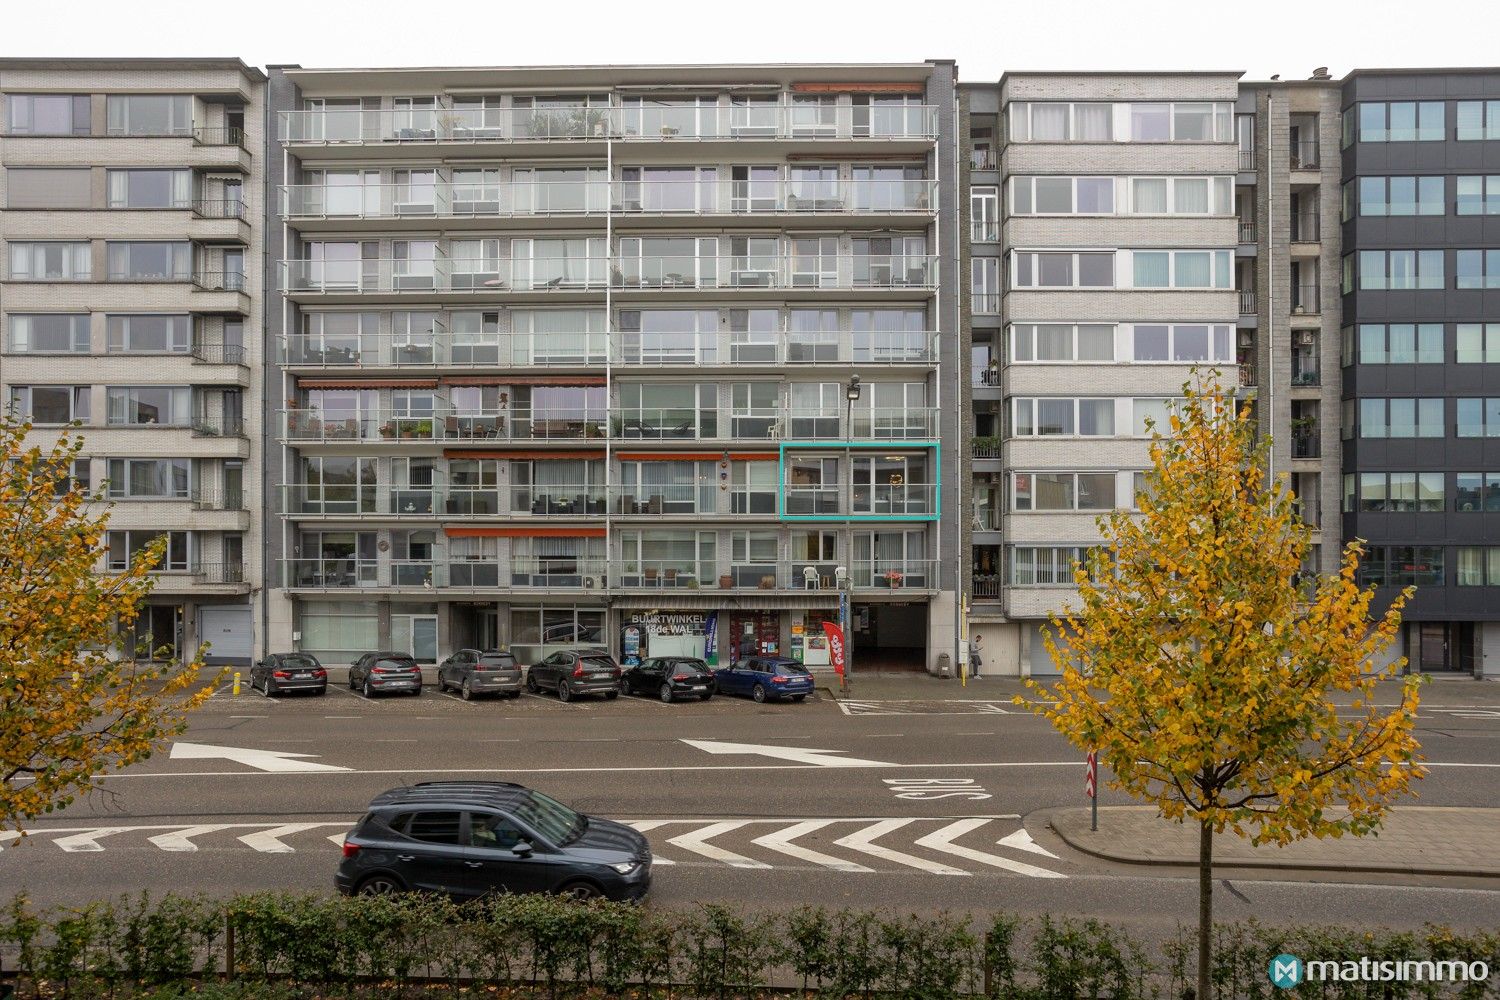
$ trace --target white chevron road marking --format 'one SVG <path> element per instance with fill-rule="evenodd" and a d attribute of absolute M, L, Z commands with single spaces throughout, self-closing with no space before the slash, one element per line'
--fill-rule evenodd
<path fill-rule="evenodd" d="M 280 838 L 308 830 L 331 826 L 342 826 L 342 823 L 296 823 L 279 826 L 238 837 L 239 841 L 259 852 L 266 853 L 295 853 L 295 848 L 283 843 Z"/>
<path fill-rule="evenodd" d="M 200 848 L 192 842 L 192 838 L 230 828 L 230 824 L 192 826 L 176 831 L 158 835 L 148 838 L 149 842 L 164 851 L 179 852 L 195 852 Z"/>
<path fill-rule="evenodd" d="M 886 820 L 869 825 L 854 833 L 835 841 L 836 845 L 867 854 L 894 863 L 936 874 L 967 876 L 969 872 L 893 850 L 873 843 L 877 839 L 913 822 L 912 818 Z"/>
<path fill-rule="evenodd" d="M 939 852 L 946 853 L 1022 875 L 1039 878 L 1066 878 L 1065 875 L 1025 863 L 951 843 L 956 839 L 981 827 L 990 821 L 982 819 L 966 819 L 956 821 L 916 840 L 915 845 Z"/>
<path fill-rule="evenodd" d="M 755 860 L 707 843 L 712 838 L 740 828 L 748 822 L 743 820 L 714 823 L 692 832 L 668 839 L 667 843 L 737 868 L 750 869 L 769 869 L 770 865 Z"/>
<path fill-rule="evenodd" d="M 106 849 L 97 842 L 101 838 L 124 832 L 130 831 L 132 827 L 103 827 L 89 830 L 56 839 L 52 842 L 62 850 L 69 853 L 82 852 L 98 852 Z"/>
<path fill-rule="evenodd" d="M 998 840 L 996 845 L 1024 851 L 1059 860 L 1058 856 L 1035 843 L 1025 829 L 1021 829 Z"/>
<path fill-rule="evenodd" d="M 754 839 L 752 843 L 794 858 L 843 872 L 860 873 L 873 872 L 871 868 L 824 854 L 803 846 L 792 844 L 794 840 L 830 825 L 836 820 L 812 820 L 795 824 Z"/>
<path fill-rule="evenodd" d="M 639 832 L 644 833 L 672 822 L 672 820 L 641 820 L 637 821 L 629 821 L 624 824 L 630 826 Z M 677 863 L 669 859 L 655 855 L 653 850 L 653 866 L 672 865 Z"/>

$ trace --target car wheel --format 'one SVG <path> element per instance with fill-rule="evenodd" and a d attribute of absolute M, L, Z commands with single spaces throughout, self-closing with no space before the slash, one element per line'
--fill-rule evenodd
<path fill-rule="evenodd" d="M 534 695 L 539 693 L 539 687 L 534 675 L 528 671 L 525 682 L 526 690 L 530 693 Z"/>
<path fill-rule="evenodd" d="M 660 700 L 664 703 L 669 704 L 673 702 L 674 698 L 673 692 L 670 684 L 664 683 L 660 686 L 659 694 Z"/>
<path fill-rule="evenodd" d="M 356 680 L 352 668 L 348 675 L 347 682 L 348 687 L 351 691 L 356 689 Z"/>
<path fill-rule="evenodd" d="M 800 694 L 792 697 L 792 702 L 800 703 L 804 701 L 807 696 L 804 694 Z"/>
<path fill-rule="evenodd" d="M 558 684 L 557 691 L 558 697 L 561 702 L 571 702 L 572 694 L 569 684 L 566 680 L 560 680 Z"/>
<path fill-rule="evenodd" d="M 461 691 L 461 696 L 464 701 L 471 701 L 474 697 L 470 679 L 465 679 L 462 684 Z"/>
<path fill-rule="evenodd" d="M 618 685 L 617 687 L 604 693 L 606 700 L 614 700 L 618 698 L 620 693 Z"/>
<path fill-rule="evenodd" d="M 764 703 L 767 699 L 767 692 L 765 688 L 762 684 L 757 683 L 754 687 L 752 693 L 753 700 L 757 703 Z"/>
<path fill-rule="evenodd" d="M 273 690 L 271 681 L 268 676 L 262 683 L 262 696 L 268 699 L 273 697 L 276 692 Z"/>
<path fill-rule="evenodd" d="M 575 881 L 566 884 L 559 888 L 558 895 L 577 901 L 586 901 L 601 897 L 603 893 L 598 886 L 591 882 L 583 881 Z"/>
<path fill-rule="evenodd" d="M 507 692 L 507 697 L 512 700 L 515 700 L 519 699 L 521 693 L 522 692 L 518 691 Z"/>
<path fill-rule="evenodd" d="M 405 887 L 400 880 L 393 876 L 385 874 L 375 874 L 362 881 L 356 890 L 358 895 L 388 895 L 400 893 L 405 891 Z"/>
<path fill-rule="evenodd" d="M 364 698 L 369 699 L 373 698 L 373 690 L 370 682 L 368 678 L 366 678 L 362 687 L 362 694 Z"/>

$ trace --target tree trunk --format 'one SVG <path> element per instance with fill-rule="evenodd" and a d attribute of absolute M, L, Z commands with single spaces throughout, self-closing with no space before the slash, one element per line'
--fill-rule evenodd
<path fill-rule="evenodd" d="M 1212 916 L 1212 826 L 1205 820 L 1200 822 L 1199 893 L 1198 967 L 1197 984 L 1197 1000 L 1211 1000 L 1210 983 Z"/>

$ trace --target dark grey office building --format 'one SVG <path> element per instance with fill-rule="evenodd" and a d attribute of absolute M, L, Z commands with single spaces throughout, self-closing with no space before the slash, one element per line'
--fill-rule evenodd
<path fill-rule="evenodd" d="M 1382 603 L 1406 584 L 1419 587 L 1405 614 L 1405 649 L 1412 671 L 1483 673 L 1484 649 L 1500 650 L 1500 71 L 1492 70 L 1375 70 L 1351 72 L 1342 87 L 1343 499 L 1344 537 L 1367 540 L 1362 582 L 1380 585 Z"/>

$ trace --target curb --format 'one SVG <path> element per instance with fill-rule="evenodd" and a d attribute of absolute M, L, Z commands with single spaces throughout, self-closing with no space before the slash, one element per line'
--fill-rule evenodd
<path fill-rule="evenodd" d="M 1221 861 L 1216 859 L 1212 865 L 1215 870 L 1238 869 L 1385 874 L 1500 879 L 1500 869 L 1465 870 L 1409 865 L 1379 865 L 1318 864 L 1313 862 L 1245 860 Z M 1023 817 L 1023 826 L 1032 821 L 1042 823 L 1071 849 L 1100 860 L 1146 867 L 1163 867 L 1196 869 L 1198 862 L 1192 858 L 1153 858 L 1109 853 L 1081 844 L 1052 822 L 1053 810 L 1042 810 Z"/>

